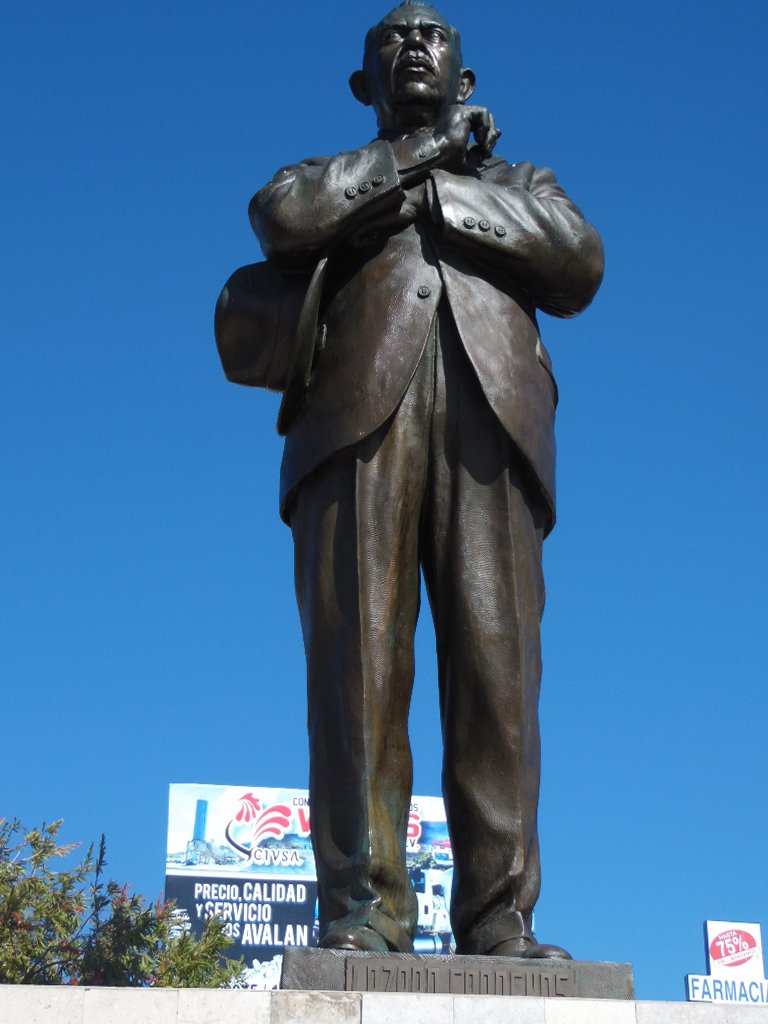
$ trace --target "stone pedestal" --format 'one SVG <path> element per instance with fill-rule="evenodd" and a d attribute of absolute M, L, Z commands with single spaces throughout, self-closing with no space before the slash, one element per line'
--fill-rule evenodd
<path fill-rule="evenodd" d="M 287 947 L 284 954 L 280 989 L 466 995 L 526 996 L 544 998 L 634 999 L 633 967 L 626 964 L 484 956 L 450 956 L 388 953 L 383 954 L 299 947 Z"/>

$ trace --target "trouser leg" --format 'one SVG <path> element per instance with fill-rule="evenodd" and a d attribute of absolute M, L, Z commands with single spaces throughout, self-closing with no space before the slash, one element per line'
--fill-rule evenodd
<path fill-rule="evenodd" d="M 424 357 L 395 417 L 371 437 L 335 457 L 301 485 L 291 517 L 295 548 L 295 583 L 307 659 L 310 756 L 310 810 L 318 879 L 321 937 L 329 931 L 367 926 L 382 934 L 392 948 L 410 949 L 416 922 L 416 901 L 405 866 L 405 843 L 412 782 L 412 766 L 407 723 L 414 671 L 413 638 L 419 607 L 418 524 L 425 479 L 429 408 L 432 396 L 434 358 Z"/>
<path fill-rule="evenodd" d="M 443 789 L 454 854 L 454 881 L 451 916 L 458 952 L 485 953 L 502 940 L 528 933 L 540 883 L 537 819 L 540 761 L 538 705 L 541 670 L 539 629 L 544 600 L 541 554 L 545 512 L 514 448 L 486 400 L 452 326 L 445 318 L 441 322 L 427 492 L 422 523 L 422 556 L 437 637 L 441 713 L 444 742 Z"/>

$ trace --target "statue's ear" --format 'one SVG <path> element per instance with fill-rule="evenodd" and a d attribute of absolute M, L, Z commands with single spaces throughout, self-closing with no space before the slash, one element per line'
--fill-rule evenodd
<path fill-rule="evenodd" d="M 467 68 L 461 70 L 457 100 L 460 103 L 465 103 L 467 99 L 471 96 L 475 89 L 476 79 L 475 73 L 471 69 Z"/>
<path fill-rule="evenodd" d="M 364 71 L 359 70 L 352 73 L 349 79 L 349 84 L 352 92 L 356 99 L 364 105 L 371 106 L 371 95 L 367 76 Z"/>

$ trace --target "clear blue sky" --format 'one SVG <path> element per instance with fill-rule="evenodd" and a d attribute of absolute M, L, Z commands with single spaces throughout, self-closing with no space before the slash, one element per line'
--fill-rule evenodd
<path fill-rule="evenodd" d="M 372 113 L 354 103 L 345 80 L 359 64 L 363 34 L 387 4 L 127 3 L 43 3 L 6 10 L 0 35 L 4 156 L 0 169 L 2 373 L 2 672 L 5 684 L 0 745 L 0 813 L 34 823 L 64 817 L 66 839 L 89 842 L 106 831 L 112 875 L 152 898 L 162 891 L 168 782 L 179 781 L 291 787 L 306 784 L 302 647 L 293 597 L 290 533 L 277 517 L 277 396 L 230 386 L 221 373 L 212 337 L 212 306 L 233 268 L 262 258 L 245 216 L 248 200 L 282 163 L 362 145 L 375 134 Z M 441 9 L 463 32 L 465 62 L 478 73 L 477 102 L 490 106 L 503 133 L 497 153 L 551 167 L 605 238 L 608 272 L 594 306 L 573 323 L 541 318 L 559 382 L 559 524 L 545 547 L 548 600 L 544 632 L 542 843 L 544 879 L 537 932 L 583 958 L 632 961 L 640 998 L 682 999 L 684 973 L 703 970 L 703 918 L 768 922 L 766 700 L 766 298 L 766 6 L 760 2 L 528 4 L 446 1 Z M 417 793 L 439 793 L 440 752 L 431 625 L 425 610 L 420 628 L 412 724 Z"/>

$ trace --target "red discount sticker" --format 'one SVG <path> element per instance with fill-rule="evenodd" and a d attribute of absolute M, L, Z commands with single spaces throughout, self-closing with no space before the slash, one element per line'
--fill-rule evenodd
<path fill-rule="evenodd" d="M 709 948 L 711 963 L 726 967 L 735 967 L 746 963 L 758 954 L 757 944 L 754 936 L 745 930 L 739 929 L 731 929 L 720 933 L 712 939 Z"/>

